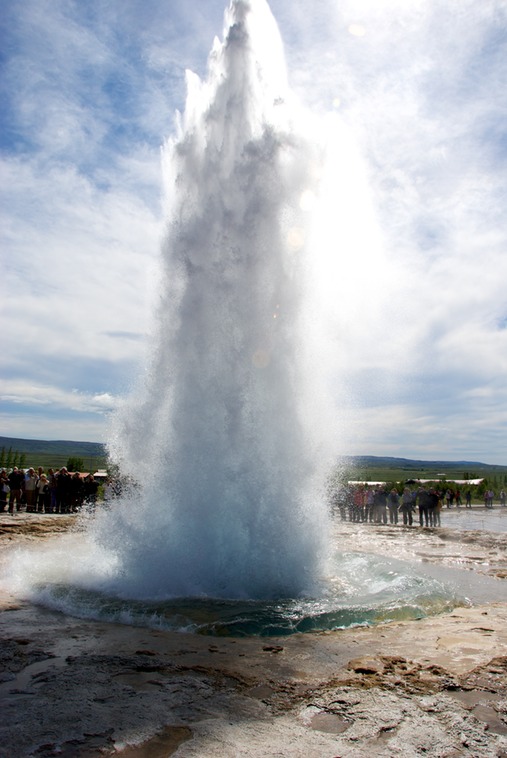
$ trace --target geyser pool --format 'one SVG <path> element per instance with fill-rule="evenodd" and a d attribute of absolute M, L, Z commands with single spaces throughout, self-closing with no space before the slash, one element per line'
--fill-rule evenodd
<path fill-rule="evenodd" d="M 132 598 L 120 590 L 112 593 L 108 582 L 118 569 L 109 553 L 104 551 L 86 534 L 79 532 L 58 537 L 45 544 L 37 544 L 12 551 L 6 570 L 8 588 L 19 596 L 58 611 L 83 618 L 176 631 L 222 636 L 226 635 L 239 636 L 251 635 L 270 636 L 344 628 L 354 626 L 417 618 L 444 612 L 467 602 L 465 598 L 471 591 L 470 576 L 458 580 L 440 567 L 436 573 L 407 562 L 354 551 L 342 552 L 335 550 L 329 564 L 334 573 L 321 582 L 321 594 L 268 600 L 201 597 L 184 597 Z M 481 585 L 477 591 L 483 596 L 484 589 Z M 414 538 L 408 533 L 405 537 L 409 542 Z"/>

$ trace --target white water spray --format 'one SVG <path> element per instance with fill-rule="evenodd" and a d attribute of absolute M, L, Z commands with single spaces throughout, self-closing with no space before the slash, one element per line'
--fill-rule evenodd
<path fill-rule="evenodd" d="M 318 192 L 319 154 L 301 126 L 304 122 L 287 86 L 283 52 L 278 30 L 265 0 L 232 0 L 225 19 L 224 42 L 214 41 L 206 82 L 189 73 L 187 104 L 178 135 L 163 150 L 168 194 L 168 230 L 163 250 L 164 264 L 161 301 L 150 369 L 140 392 L 119 414 L 111 452 L 124 473 L 134 473 L 141 483 L 141 494 L 99 522 L 99 540 L 118 555 L 121 592 L 136 596 L 288 597 L 312 590 L 321 574 L 327 532 L 326 509 L 320 489 L 322 469 L 330 463 L 321 440 L 328 437 L 321 413 L 324 355 L 318 355 L 319 307 L 313 286 L 309 201 Z"/>
<path fill-rule="evenodd" d="M 38 544 L 11 550 L 2 567 L 0 583 L 20 597 L 74 615 L 126 623 L 213 633 L 278 635 L 443 612 L 457 603 L 454 590 L 400 562 L 361 554 L 327 551 L 330 526 L 322 487 L 336 452 L 332 406 L 325 387 L 332 376 L 336 395 L 333 353 L 343 355 L 343 337 L 337 345 L 336 315 L 340 312 L 341 332 L 350 331 L 349 346 L 356 339 L 358 315 L 367 299 L 369 322 L 383 259 L 364 261 L 364 251 L 375 251 L 375 217 L 368 211 L 360 168 L 345 134 L 333 127 L 332 151 L 320 150 L 316 131 L 293 102 L 288 88 L 279 33 L 265 0 L 233 0 L 226 15 L 224 42 L 213 45 L 206 82 L 190 74 L 188 100 L 178 135 L 164 150 L 168 203 L 160 302 L 150 364 L 143 384 L 118 415 L 110 451 L 125 475 L 134 475 L 141 486 L 107 510 L 100 505 L 88 528 Z M 360 297 L 350 284 L 361 281 Z"/>

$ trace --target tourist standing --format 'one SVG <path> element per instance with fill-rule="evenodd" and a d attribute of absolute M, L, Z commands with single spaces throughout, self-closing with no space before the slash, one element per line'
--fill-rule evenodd
<path fill-rule="evenodd" d="M 48 513 L 50 509 L 50 487 L 48 479 L 46 475 L 43 472 L 37 482 L 36 488 L 37 496 L 37 512 L 42 513 Z"/>
<path fill-rule="evenodd" d="M 29 468 L 24 479 L 24 484 L 26 503 L 26 508 L 27 512 L 34 512 L 36 509 L 37 492 L 36 488 L 38 479 L 33 468 Z"/>
<path fill-rule="evenodd" d="M 24 478 L 24 473 L 14 466 L 8 477 L 10 490 L 9 497 L 9 513 L 14 514 L 14 504 L 16 504 L 16 509 L 18 513 L 20 511 Z"/>
<path fill-rule="evenodd" d="M 7 506 L 8 497 L 10 492 L 9 482 L 6 470 L 2 469 L 0 473 L 0 512 L 4 512 Z"/>
<path fill-rule="evenodd" d="M 70 510 L 70 483 L 71 477 L 66 467 L 62 467 L 58 473 L 56 481 L 56 487 L 57 505 L 56 512 L 61 513 L 68 513 Z"/>
<path fill-rule="evenodd" d="M 375 523 L 380 523 L 387 524 L 387 492 L 383 486 L 375 491 L 374 496 L 374 517 Z"/>
<path fill-rule="evenodd" d="M 95 480 L 94 475 L 90 474 L 85 478 L 84 491 L 84 498 L 85 502 L 93 507 L 95 506 L 97 499 L 99 483 Z"/>
<path fill-rule="evenodd" d="M 70 506 L 69 510 L 73 512 L 77 511 L 82 506 L 84 498 L 85 490 L 84 483 L 79 472 L 75 472 L 71 477 L 69 484 L 69 502 Z"/>
<path fill-rule="evenodd" d="M 430 488 L 428 495 L 428 517 L 430 526 L 440 526 L 440 498 L 438 493 L 435 488 Z"/>
<path fill-rule="evenodd" d="M 429 526 L 429 511 L 430 503 L 429 494 L 425 487 L 421 487 L 418 491 L 417 496 L 417 500 L 419 511 L 419 520 L 420 526 Z"/>
<path fill-rule="evenodd" d="M 57 478 L 53 468 L 49 468 L 47 476 L 50 490 L 49 505 L 49 512 L 55 513 L 57 509 Z"/>
<path fill-rule="evenodd" d="M 398 524 L 398 511 L 400 499 L 397 491 L 394 487 L 390 492 L 388 498 L 389 520 L 391 524 Z"/>
<path fill-rule="evenodd" d="M 365 495 L 363 486 L 358 486 L 354 491 L 353 496 L 350 520 L 355 522 L 359 522 L 364 520 L 364 513 Z"/>
<path fill-rule="evenodd" d="M 374 507 L 375 493 L 372 488 L 367 488 L 366 492 L 365 511 L 365 521 L 374 522 Z"/>
<path fill-rule="evenodd" d="M 405 487 L 401 499 L 401 504 L 400 508 L 404 525 L 413 525 L 413 511 L 414 499 L 412 491 L 407 487 Z"/>

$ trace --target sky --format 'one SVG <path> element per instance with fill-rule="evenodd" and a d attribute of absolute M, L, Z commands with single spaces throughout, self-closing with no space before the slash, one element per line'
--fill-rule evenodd
<path fill-rule="evenodd" d="M 339 357 L 334 410 L 343 428 L 336 454 L 397 456 L 430 460 L 463 460 L 507 464 L 507 2 L 503 0 L 307 0 L 273 0 L 270 4 L 284 42 L 290 85 L 299 101 L 334 132 L 340 187 L 329 197 L 336 217 L 337 263 L 327 283 L 336 304 L 329 350 Z M 0 435 L 25 438 L 106 441 L 110 414 L 130 391 L 146 362 L 165 221 L 160 147 L 175 131 L 175 112 L 184 110 L 186 69 L 203 77 L 214 36 L 221 36 L 225 0 L 3 0 L 0 22 L 1 46 L 0 172 L 2 284 L 0 290 L 3 347 L 0 377 Z"/>

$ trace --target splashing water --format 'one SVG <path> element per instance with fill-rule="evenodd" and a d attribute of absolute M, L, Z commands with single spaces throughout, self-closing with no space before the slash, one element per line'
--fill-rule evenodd
<path fill-rule="evenodd" d="M 162 297 L 151 367 L 141 392 L 120 414 L 111 451 L 125 474 L 134 472 L 141 482 L 141 502 L 113 514 L 112 529 L 104 528 L 100 537 L 120 557 L 122 589 L 134 594 L 263 598 L 295 595 L 311 589 L 322 572 L 327 518 L 317 486 L 319 466 L 328 462 L 318 440 L 316 401 L 320 385 L 312 341 L 318 305 L 311 289 L 308 212 L 301 209 L 315 193 L 318 152 L 296 124 L 300 115 L 288 90 L 281 42 L 276 25 L 265 0 L 233 0 L 226 14 L 224 42 L 215 42 L 209 61 L 209 75 L 205 83 L 188 74 L 188 97 L 178 136 L 165 147 L 164 156 L 168 190 L 168 231 L 164 246 Z"/>
<path fill-rule="evenodd" d="M 224 40 L 213 45 L 206 82 L 188 73 L 188 98 L 177 136 L 166 145 L 163 155 L 167 189 L 167 234 L 163 248 L 161 295 L 150 365 L 142 384 L 117 415 L 109 452 L 125 475 L 134 475 L 138 483 L 131 494 L 98 511 L 83 533 L 70 534 L 34 550 L 16 550 L 11 561 L 9 587 L 20 595 L 68 613 L 86 617 L 221 634 L 280 634 L 417 616 L 441 611 L 456 604 L 455 594 L 430 577 L 422 578 L 400 562 L 333 553 L 327 538 L 331 530 L 323 490 L 336 442 L 327 387 L 331 373 L 326 291 L 332 274 L 322 263 L 322 210 L 312 217 L 316 207 L 330 208 L 323 167 L 326 158 L 312 125 L 294 101 L 287 84 L 283 52 L 278 30 L 265 0 L 232 0 L 225 18 Z"/>

